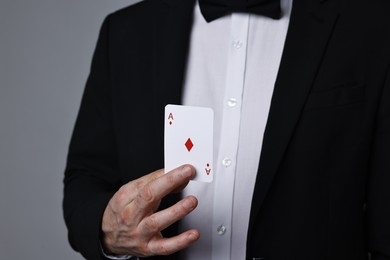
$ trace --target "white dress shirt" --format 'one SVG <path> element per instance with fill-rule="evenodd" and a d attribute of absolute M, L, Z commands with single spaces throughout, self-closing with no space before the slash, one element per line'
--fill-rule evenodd
<path fill-rule="evenodd" d="M 215 174 L 213 183 L 190 182 L 183 195 L 194 195 L 198 198 L 199 204 L 197 209 L 181 221 L 180 230 L 182 231 L 192 228 L 198 229 L 201 235 L 200 240 L 181 253 L 181 259 L 190 260 L 236 260 L 245 259 L 247 234 L 251 207 L 252 196 L 257 173 L 264 131 L 269 111 L 271 99 L 287 32 L 291 10 L 292 0 L 281 0 L 283 16 L 278 20 L 260 16 L 240 13 L 229 15 L 208 23 L 204 19 L 197 4 L 194 13 L 194 21 L 191 34 L 189 56 L 184 86 L 183 105 L 211 107 L 215 113 L 214 134 L 214 158 Z"/>

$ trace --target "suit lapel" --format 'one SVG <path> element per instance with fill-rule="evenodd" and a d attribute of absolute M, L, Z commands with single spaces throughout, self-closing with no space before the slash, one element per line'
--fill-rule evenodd
<path fill-rule="evenodd" d="M 158 0 L 148 2 L 153 4 L 155 8 L 151 9 L 153 12 L 152 29 L 150 32 L 150 40 L 153 42 L 149 55 L 151 55 L 150 71 L 143 76 L 152 78 L 152 86 L 144 90 L 150 96 L 149 105 L 151 109 L 152 120 L 148 120 L 154 132 L 153 137 L 153 146 L 159 148 L 156 153 L 159 157 L 159 165 L 163 166 L 164 142 L 164 109 L 167 104 L 180 104 L 183 86 L 184 77 L 187 60 L 190 34 L 193 17 L 194 0 Z"/>
<path fill-rule="evenodd" d="M 153 69 L 154 84 L 153 89 L 155 106 L 158 112 L 163 113 L 165 105 L 170 103 L 175 104 L 181 103 L 182 92 L 184 77 L 188 54 L 190 35 L 192 25 L 195 0 L 160 0 L 161 7 L 156 11 L 156 20 L 158 22 L 154 32 Z"/>
<path fill-rule="evenodd" d="M 265 132 L 258 173 L 252 203 L 251 216 L 248 237 L 250 241 L 252 227 L 255 221 L 259 210 L 265 198 L 274 177 L 282 161 L 283 157 L 296 125 L 299 119 L 306 100 L 314 81 L 329 39 L 337 20 L 338 16 L 336 5 L 337 0 L 294 0 L 286 41 L 272 99 L 270 111 Z"/>

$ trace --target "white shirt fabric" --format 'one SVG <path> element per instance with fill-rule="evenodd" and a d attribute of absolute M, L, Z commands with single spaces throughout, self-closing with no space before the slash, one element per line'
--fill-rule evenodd
<path fill-rule="evenodd" d="M 289 23 L 292 0 L 281 0 L 283 17 L 278 20 L 256 15 L 239 13 L 226 16 L 208 23 L 204 19 L 197 4 L 194 11 L 194 21 L 191 34 L 189 54 L 182 101 L 184 105 L 211 107 L 214 111 L 215 118 L 214 129 L 214 179 L 213 183 L 190 182 L 182 195 L 194 195 L 198 198 L 199 204 L 197 209 L 180 222 L 180 232 L 194 227 L 199 230 L 201 235 L 200 240 L 189 248 L 181 252 L 181 260 L 229 260 L 246 259 L 246 244 L 252 197 L 257 173 L 265 126 L 267 121 L 272 95 Z"/>

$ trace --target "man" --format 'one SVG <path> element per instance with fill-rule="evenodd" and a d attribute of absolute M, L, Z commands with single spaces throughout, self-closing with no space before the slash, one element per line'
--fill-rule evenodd
<path fill-rule="evenodd" d="M 390 3 L 383 1 L 300 0 L 260 3 L 267 8 L 253 14 L 251 9 L 252 1 L 246 6 L 237 3 L 218 11 L 225 1 L 214 3 L 191 0 L 147 0 L 109 16 L 103 24 L 71 144 L 65 178 L 64 214 L 69 231 L 69 242 L 88 259 L 124 258 L 166 255 L 168 259 L 366 259 L 380 260 L 390 259 L 390 126 L 390 21 L 388 17 Z M 213 107 L 216 115 L 215 151 L 216 177 L 211 185 L 188 182 L 196 173 L 190 165 L 184 165 L 164 175 L 162 170 L 155 170 L 163 167 L 163 110 L 166 104 L 181 104 Z"/>

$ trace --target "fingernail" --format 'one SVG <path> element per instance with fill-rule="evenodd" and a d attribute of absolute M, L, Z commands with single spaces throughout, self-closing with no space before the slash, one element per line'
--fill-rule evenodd
<path fill-rule="evenodd" d="M 187 199 L 184 200 L 183 206 L 188 209 L 192 209 L 196 206 L 195 205 L 192 199 L 187 198 Z"/>
<path fill-rule="evenodd" d="M 182 170 L 183 175 L 186 177 L 191 177 L 193 173 L 191 167 L 187 166 L 184 166 Z"/>
<path fill-rule="evenodd" d="M 189 239 L 192 240 L 197 240 L 199 238 L 198 234 L 194 232 L 190 232 L 188 236 Z"/>

